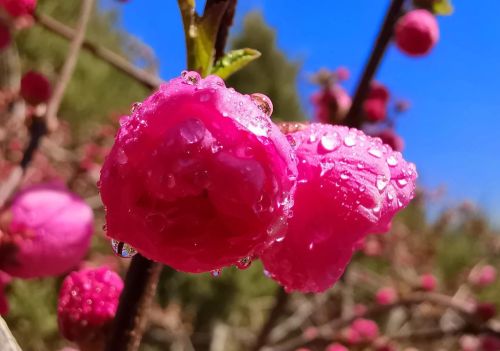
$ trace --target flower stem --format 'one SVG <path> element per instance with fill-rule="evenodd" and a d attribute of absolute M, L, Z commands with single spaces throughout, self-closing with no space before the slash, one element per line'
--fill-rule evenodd
<path fill-rule="evenodd" d="M 370 84 L 381 62 L 393 34 L 394 27 L 401 13 L 404 2 L 404 0 L 393 0 L 386 14 L 384 22 L 376 40 L 375 44 L 355 92 L 351 108 L 348 113 L 345 119 L 344 124 L 348 126 L 357 128 L 361 127 L 363 120 L 361 113 L 361 109 L 365 98 L 367 96 Z"/>
<path fill-rule="evenodd" d="M 108 339 L 105 351 L 133 351 L 138 350 L 145 326 L 147 314 L 153 297 L 154 297 L 162 265 L 137 254 L 133 258 L 125 279 L 125 285 L 121 295 L 119 304 L 109 339 Z"/>

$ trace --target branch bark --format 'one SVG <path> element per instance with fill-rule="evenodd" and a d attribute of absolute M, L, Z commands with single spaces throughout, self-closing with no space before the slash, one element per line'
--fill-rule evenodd
<path fill-rule="evenodd" d="M 356 89 L 351 107 L 345 119 L 344 124 L 348 126 L 357 128 L 361 127 L 363 121 L 361 113 L 362 105 L 368 93 L 370 84 L 380 64 L 393 34 L 394 27 L 401 13 L 404 2 L 404 0 L 393 0 L 388 10 L 383 24 L 361 78 Z"/>

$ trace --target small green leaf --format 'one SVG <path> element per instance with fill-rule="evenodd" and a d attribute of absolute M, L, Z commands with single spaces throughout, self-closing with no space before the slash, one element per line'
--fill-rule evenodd
<path fill-rule="evenodd" d="M 437 15 L 450 15 L 452 14 L 454 10 L 453 6 L 449 0 L 436 0 L 438 1 L 434 1 L 432 11 Z"/>
<path fill-rule="evenodd" d="M 234 50 L 229 52 L 223 57 L 217 61 L 212 69 L 211 73 L 217 75 L 222 78 L 225 79 L 240 70 L 248 64 L 261 56 L 261 54 L 259 51 L 252 49 L 247 48 L 243 49 Z"/>

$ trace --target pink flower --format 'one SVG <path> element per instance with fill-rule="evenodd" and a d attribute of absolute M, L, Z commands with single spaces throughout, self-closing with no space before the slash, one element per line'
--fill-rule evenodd
<path fill-rule="evenodd" d="M 397 47 L 403 52 L 411 56 L 422 56 L 428 54 L 438 41 L 439 37 L 439 28 L 435 16 L 428 11 L 423 9 L 418 9 L 409 12 L 400 18 L 397 23 L 395 29 L 395 39 Z"/>
<path fill-rule="evenodd" d="M 9 284 L 12 279 L 9 275 L 2 271 L 0 271 L 0 315 L 5 315 L 9 312 L 9 307 L 6 295 L 5 294 L 5 287 Z"/>
<path fill-rule="evenodd" d="M 8 244 L 4 243 L 0 246 L 4 251 L 10 248 L 9 255 L 2 255 L 0 269 L 15 277 L 28 278 L 51 276 L 59 275 L 70 270 L 79 264 L 89 248 L 93 225 L 93 213 L 90 207 L 81 199 L 61 186 L 57 186 L 53 184 L 42 184 L 27 188 L 16 195 L 9 209 L 3 215 L 11 218 L 7 234 Z"/>
<path fill-rule="evenodd" d="M 481 346 L 481 350 L 484 351 L 499 351 L 500 349 L 500 338 L 497 337 L 492 335 L 484 335 L 480 337 Z"/>
<path fill-rule="evenodd" d="M 468 335 L 463 335 L 459 340 L 459 344 L 461 348 L 461 351 L 479 351 L 480 349 L 480 340 L 476 336 Z"/>
<path fill-rule="evenodd" d="M 398 295 L 395 289 L 391 287 L 386 287 L 377 291 L 375 298 L 377 304 L 382 305 L 389 305 L 393 303 L 397 300 Z"/>
<path fill-rule="evenodd" d="M 105 267 L 92 269 L 88 268 L 73 272 L 64 279 L 59 295 L 57 312 L 59 328 L 62 335 L 68 340 L 80 343 L 84 342 L 86 343 L 105 336 L 110 323 L 114 318 L 123 286 L 123 282 L 119 275 Z"/>
<path fill-rule="evenodd" d="M 490 265 L 486 265 L 473 270 L 469 276 L 469 282 L 474 285 L 478 287 L 485 287 L 490 285 L 496 281 L 497 273 L 496 268 Z"/>
<path fill-rule="evenodd" d="M 486 321 L 487 321 L 494 317 L 497 313 L 496 306 L 494 303 L 487 302 L 484 302 L 476 304 L 475 309 L 475 313 L 481 320 Z"/>
<path fill-rule="evenodd" d="M 10 31 L 9 27 L 5 25 L 6 24 L 0 22 L 0 51 L 1 51 L 8 47 L 10 44 L 12 40 L 11 32 Z"/>
<path fill-rule="evenodd" d="M 420 286 L 423 290 L 428 291 L 434 291 L 436 288 L 437 284 L 437 280 L 435 276 L 431 274 L 424 274 L 420 276 Z"/>
<path fill-rule="evenodd" d="M 20 94 L 26 102 L 32 105 L 36 105 L 47 102 L 50 98 L 52 93 L 51 85 L 48 79 L 43 75 L 37 72 L 33 71 L 29 71 L 22 77 Z"/>
<path fill-rule="evenodd" d="M 349 79 L 350 77 L 350 72 L 348 68 L 343 66 L 337 68 L 335 74 L 336 72 L 337 79 L 341 81 L 345 81 Z"/>
<path fill-rule="evenodd" d="M 285 230 L 297 173 L 295 156 L 286 138 L 270 120 L 273 104 L 262 94 L 244 95 L 226 87 L 220 78 L 212 75 L 202 80 L 197 72 L 184 72 L 182 76 L 165 84 L 128 117 L 123 119 L 113 147 L 102 168 L 100 185 L 101 195 L 106 208 L 107 232 L 109 237 L 130 244 L 145 256 L 186 272 L 206 272 L 237 263 L 257 255 Z"/>
<path fill-rule="evenodd" d="M 379 122 L 384 120 L 387 116 L 387 108 L 386 103 L 379 99 L 368 99 L 363 102 L 363 111 L 365 116 L 368 121 L 373 122 Z"/>
<path fill-rule="evenodd" d="M 303 332 L 303 337 L 307 340 L 313 340 L 318 337 L 319 333 L 319 332 L 318 328 L 317 328 L 313 326 L 306 328 Z"/>
<path fill-rule="evenodd" d="M 390 98 L 390 93 L 387 87 L 381 83 L 377 82 L 378 81 L 374 81 L 370 83 L 370 88 L 367 99 L 374 99 L 379 100 L 385 103 L 388 103 Z"/>
<path fill-rule="evenodd" d="M 357 318 L 346 331 L 347 339 L 350 344 L 357 344 L 362 343 L 373 342 L 377 338 L 379 334 L 379 330 L 378 326 L 374 321 L 361 318 Z"/>
<path fill-rule="evenodd" d="M 315 108 L 314 115 L 314 121 L 322 123 L 331 123 L 342 120 L 345 117 L 351 106 L 351 98 L 343 88 L 339 85 L 334 85 L 330 87 L 324 88 L 319 92 L 313 95 L 311 99 Z"/>
<path fill-rule="evenodd" d="M 344 346 L 340 344 L 336 343 L 332 344 L 331 344 L 324 350 L 327 351 L 348 351 L 348 349 Z"/>
<path fill-rule="evenodd" d="M 394 215 L 408 204 L 414 195 L 416 172 L 414 165 L 406 162 L 399 153 L 382 144 L 380 140 L 372 138 L 355 129 L 338 126 L 312 124 L 307 128 L 288 135 L 289 139 L 294 146 L 299 160 L 299 173 L 293 211 L 286 235 L 279 237 L 261 257 L 265 267 L 272 277 L 290 291 L 296 290 L 304 292 L 321 292 L 335 283 L 342 274 L 353 253 L 357 242 L 372 232 L 386 232 Z"/>
<path fill-rule="evenodd" d="M 36 7 L 37 1 L 35 0 L 0 0 L 0 6 L 4 8 L 6 12 L 8 12 L 11 16 L 15 18 L 23 16 L 31 16 L 34 12 Z"/>
<path fill-rule="evenodd" d="M 395 131 L 391 129 L 386 129 L 375 135 L 373 136 L 381 139 L 383 143 L 389 146 L 395 151 L 397 151 L 402 152 L 404 148 L 404 142 L 402 138 L 398 135 L 397 135 Z"/>

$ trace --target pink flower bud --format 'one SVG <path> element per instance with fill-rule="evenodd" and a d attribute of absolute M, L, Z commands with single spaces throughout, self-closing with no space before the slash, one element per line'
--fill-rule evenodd
<path fill-rule="evenodd" d="M 426 291 L 433 291 L 436 289 L 437 285 L 437 280 L 435 276 L 431 274 L 424 274 L 420 276 L 420 288 Z"/>
<path fill-rule="evenodd" d="M 459 340 L 459 344 L 461 348 L 461 351 L 480 351 L 480 347 L 481 345 L 480 340 L 476 336 L 468 335 L 462 335 Z"/>
<path fill-rule="evenodd" d="M 383 143 L 389 146 L 395 151 L 397 151 L 402 152 L 404 148 L 404 142 L 402 138 L 398 135 L 397 135 L 395 131 L 391 129 L 387 129 L 373 136 L 381 139 Z"/>
<path fill-rule="evenodd" d="M 327 351 L 349 351 L 346 347 L 340 344 L 336 343 L 332 344 L 331 344 L 324 350 Z"/>
<path fill-rule="evenodd" d="M 11 16 L 15 18 L 23 16 L 31 16 L 34 12 L 37 2 L 36 0 L 0 0 L 0 6 L 4 8 L 7 13 Z"/>
<path fill-rule="evenodd" d="M 492 335 L 484 335 L 480 337 L 481 347 L 481 351 L 499 351 L 500 349 L 500 338 L 497 337 Z"/>
<path fill-rule="evenodd" d="M 312 124 L 307 128 L 287 135 L 294 146 L 299 160 L 299 173 L 293 211 L 286 236 L 277 239 L 261 258 L 270 276 L 284 286 L 288 291 L 296 290 L 304 292 L 321 292 L 335 283 L 342 274 L 353 253 L 357 242 L 370 233 L 387 231 L 389 225 L 396 212 L 405 207 L 414 196 L 416 173 L 415 166 L 403 160 L 401 154 L 393 151 L 379 140 L 367 136 L 360 131 L 339 126 Z"/>
<path fill-rule="evenodd" d="M 497 273 L 496 268 L 490 265 L 486 265 L 473 270 L 469 276 L 469 282 L 474 285 L 478 287 L 485 287 L 490 285 L 496 281 Z"/>
<path fill-rule="evenodd" d="M 8 301 L 4 291 L 6 287 L 10 282 L 12 280 L 10 276 L 4 272 L 0 270 L 0 315 L 5 315 L 8 313 L 9 309 Z"/>
<path fill-rule="evenodd" d="M 403 52 L 411 56 L 422 56 L 428 54 L 438 41 L 439 37 L 439 28 L 435 16 L 428 11 L 423 9 L 418 9 L 409 12 L 400 18 L 397 23 L 395 29 L 395 39 L 397 47 Z"/>
<path fill-rule="evenodd" d="M 348 68 L 343 66 L 336 68 L 336 73 L 337 79 L 341 81 L 345 81 L 349 79 L 350 77 L 350 72 Z"/>
<path fill-rule="evenodd" d="M 354 344 L 373 342 L 377 338 L 379 334 L 379 330 L 378 326 L 374 321 L 362 318 L 358 318 L 350 326 L 347 331 L 348 339 L 349 343 Z"/>
<path fill-rule="evenodd" d="M 379 99 L 366 99 L 363 104 L 363 111 L 365 116 L 368 121 L 373 122 L 380 122 L 384 120 L 387 116 L 387 108 L 386 103 Z"/>
<path fill-rule="evenodd" d="M 10 31 L 9 27 L 5 25 L 6 24 L 0 22 L 0 51 L 1 51 L 8 47 L 10 44 L 12 40 L 11 32 Z"/>
<path fill-rule="evenodd" d="M 379 100 L 385 103 L 388 103 L 390 98 L 390 93 L 387 87 L 381 83 L 380 83 L 376 81 L 372 81 L 370 85 L 370 89 L 368 94 L 367 99 L 374 99 Z"/>
<path fill-rule="evenodd" d="M 61 186 L 57 186 L 53 184 L 43 184 L 27 188 L 16 195 L 9 209 L 2 215 L 10 218 L 7 238 L 12 249 L 12 257 L 3 256 L 0 263 L 0 269 L 15 277 L 26 278 L 53 276 L 69 271 L 80 263 L 89 248 L 93 226 L 93 213 L 90 207 L 81 199 Z M 1 247 L 5 248 L 6 243 L 2 243 Z"/>
<path fill-rule="evenodd" d="M 303 337 L 307 340 L 313 340 L 318 337 L 319 333 L 319 332 L 318 328 L 317 328 L 313 326 L 306 328 L 303 332 Z"/>
<path fill-rule="evenodd" d="M 50 98 L 52 93 L 51 85 L 48 79 L 43 75 L 37 72 L 33 71 L 29 71 L 22 77 L 20 94 L 26 102 L 32 105 L 36 105 L 47 102 Z"/>
<path fill-rule="evenodd" d="M 131 116 L 123 119 L 113 147 L 102 168 L 100 186 L 102 200 L 106 207 L 107 235 L 112 238 L 129 244 L 145 256 L 186 272 L 207 272 L 231 265 L 257 255 L 285 230 L 297 173 L 295 156 L 286 138 L 271 121 L 272 103 L 262 94 L 244 95 L 226 87 L 220 78 L 212 75 L 202 80 L 197 72 L 184 72 L 182 77 L 171 80 L 134 110 Z"/>
<path fill-rule="evenodd" d="M 496 307 L 495 304 L 487 302 L 482 302 L 484 303 L 478 303 L 475 307 L 475 313 L 481 320 L 486 321 L 487 321 L 494 317 L 497 313 Z"/>
<path fill-rule="evenodd" d="M 314 121 L 322 123 L 332 123 L 343 119 L 349 110 L 352 102 L 350 97 L 344 89 L 339 85 L 335 85 L 324 89 L 312 96 L 312 101 L 315 107 L 314 114 Z"/>
<path fill-rule="evenodd" d="M 73 272 L 64 279 L 60 290 L 57 311 L 59 328 L 62 335 L 69 340 L 80 343 L 88 343 L 104 337 L 109 326 L 115 315 L 119 300 L 120 295 L 123 288 L 123 282 L 119 275 L 105 267 L 93 269 L 83 269 L 79 271 Z"/>
<path fill-rule="evenodd" d="M 375 298 L 377 304 L 382 305 L 389 305 L 394 303 L 397 299 L 398 295 L 395 289 L 391 287 L 386 287 L 377 291 Z"/>

